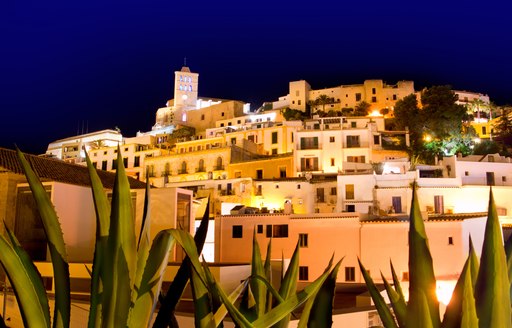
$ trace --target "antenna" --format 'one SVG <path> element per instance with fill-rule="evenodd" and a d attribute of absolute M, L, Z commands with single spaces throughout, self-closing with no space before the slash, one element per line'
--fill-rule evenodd
<path fill-rule="evenodd" d="M 184 59 L 184 66 L 186 67 L 187 66 L 186 62 L 187 58 L 185 56 Z"/>

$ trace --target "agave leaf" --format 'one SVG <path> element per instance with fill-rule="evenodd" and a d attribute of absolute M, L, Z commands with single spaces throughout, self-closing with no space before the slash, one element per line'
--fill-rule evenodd
<path fill-rule="evenodd" d="M 104 283 L 103 318 L 102 325 L 109 327 L 117 327 L 126 326 L 132 299 L 132 287 L 134 283 L 136 271 L 136 264 L 135 221 L 132 215 L 130 187 L 125 171 L 119 146 L 118 145 L 117 167 L 113 192 L 108 243 L 106 258 L 110 260 L 105 262 L 106 273 L 111 273 L 104 275 Z"/>
<path fill-rule="evenodd" d="M 136 292 L 137 296 L 129 317 L 128 327 L 141 327 L 146 326 L 156 303 L 161 285 L 164 272 L 167 266 L 170 251 L 175 242 L 168 230 L 164 230 L 159 232 L 153 241 L 147 260 L 144 267 L 144 272 L 139 286 Z"/>
<path fill-rule="evenodd" d="M 395 317 L 399 327 L 405 328 L 405 325 L 407 313 L 407 306 L 404 300 L 396 290 L 391 286 L 382 273 L 381 272 L 381 276 L 393 309 Z"/>
<path fill-rule="evenodd" d="M 302 310 L 302 313 L 298 324 L 298 328 L 304 328 L 308 326 L 309 320 L 309 316 L 313 307 L 316 295 L 312 295 L 306 302 Z M 324 273 L 328 272 L 331 268 L 333 263 L 334 258 L 334 254 L 333 254 L 330 259 L 329 263 L 324 271 Z"/>
<path fill-rule="evenodd" d="M 149 177 L 146 180 L 146 185 L 144 203 L 142 220 L 137 247 L 137 261 L 135 279 L 134 284 L 136 293 L 132 293 L 133 302 L 136 303 L 135 299 L 140 297 L 137 295 L 141 295 L 137 292 L 140 288 L 144 288 L 141 285 L 141 281 L 143 278 L 143 274 L 145 274 L 146 267 L 148 264 L 147 260 L 150 252 L 150 188 Z"/>
<path fill-rule="evenodd" d="M 341 259 L 332 270 L 330 274 L 324 282 L 319 290 L 314 297 L 314 302 L 308 317 L 308 327 L 331 327 L 333 322 L 332 318 L 333 314 L 333 306 L 336 287 L 336 282 L 338 271 L 343 259 Z"/>
<path fill-rule="evenodd" d="M 485 231 L 479 271 L 475 289 L 476 306 L 479 320 L 479 327 L 511 327 L 511 307 L 509 290 L 510 286 L 501 229 L 493 197 L 492 190 L 490 190 L 488 216 Z"/>
<path fill-rule="evenodd" d="M 266 307 L 266 295 L 267 291 L 264 283 L 259 280 L 251 278 L 250 283 L 250 287 L 255 299 L 256 303 L 256 316 L 257 318 L 261 316 L 265 313 Z M 256 231 L 254 231 L 253 238 L 253 246 L 251 266 L 251 277 L 260 276 L 265 276 L 265 272 L 264 267 L 262 261 L 260 249 L 256 237 Z"/>
<path fill-rule="evenodd" d="M 392 274 L 394 288 L 401 300 L 400 302 L 404 304 L 406 303 L 405 300 L 405 298 L 402 290 L 401 285 L 395 270 L 391 260 L 390 261 L 390 266 Z"/>
<path fill-rule="evenodd" d="M 171 323 L 174 312 L 186 286 L 190 276 L 189 271 L 189 257 L 187 255 L 180 267 L 173 281 L 169 287 L 160 305 L 160 308 L 156 317 L 153 327 L 167 327 Z M 209 211 L 210 201 L 208 199 L 205 211 L 199 227 L 194 236 L 195 245 L 197 249 L 197 253 L 201 253 L 204 245 L 208 229 L 209 219 Z"/>
<path fill-rule="evenodd" d="M 429 302 L 426 295 L 420 289 L 417 293 L 417 302 L 413 305 L 418 308 L 413 310 L 419 315 L 416 319 L 416 324 L 412 327 L 423 328 L 432 328 L 434 327 L 431 316 L 430 311 Z M 409 316 L 408 319 L 409 321 Z"/>
<path fill-rule="evenodd" d="M 93 166 L 87 153 L 86 154 L 86 159 L 91 185 L 92 193 L 96 215 L 96 237 L 95 248 L 92 272 L 90 303 L 90 307 L 88 327 L 100 327 L 101 323 L 102 303 L 103 281 L 102 275 L 104 263 L 106 258 L 105 253 L 107 247 L 107 243 L 110 221 L 110 205 L 102 184 L 95 167 Z"/>
<path fill-rule="evenodd" d="M 253 327 L 258 328 L 265 328 L 273 325 L 280 321 L 305 302 L 316 295 L 330 273 L 330 267 L 322 275 L 302 290 L 284 301 L 262 316 L 252 323 Z"/>
<path fill-rule="evenodd" d="M 397 325 L 393 316 L 389 308 L 384 299 L 375 285 L 372 279 L 368 273 L 364 266 L 358 257 L 358 262 L 364 279 L 369 292 L 371 296 L 376 308 L 383 323 L 386 328 L 396 328 Z"/>
<path fill-rule="evenodd" d="M 512 235 L 510 235 L 505 244 L 505 250 L 507 263 L 508 275 L 509 281 L 512 281 Z M 511 302 L 512 302 L 512 282 L 509 290 Z"/>
<path fill-rule="evenodd" d="M 463 317 L 466 324 L 472 323 L 473 325 L 468 327 L 478 327 L 478 319 L 476 316 L 476 310 L 473 285 L 474 285 L 471 274 L 471 269 L 473 258 L 470 252 L 455 287 L 449 304 L 444 315 L 442 323 L 442 328 L 453 328 L 462 327 Z"/>
<path fill-rule="evenodd" d="M 469 236 L 469 248 L 470 266 L 469 270 L 470 272 L 471 278 L 473 285 L 473 291 L 475 288 L 478 275 L 479 267 L 479 261 L 475 251 L 471 236 Z"/>
<path fill-rule="evenodd" d="M 299 266 L 299 243 L 298 241 L 292 256 L 290 262 L 280 286 L 279 293 L 282 298 L 285 299 L 295 294 L 297 285 Z M 290 319 L 290 314 L 281 320 L 275 327 L 283 328 L 288 326 Z"/>
<path fill-rule="evenodd" d="M 272 243 L 272 239 L 271 237 L 267 246 L 266 256 L 264 264 L 264 268 L 266 280 L 271 284 L 272 282 L 272 270 L 271 265 Z M 272 296 L 270 291 L 268 291 L 267 294 L 266 307 L 265 312 L 269 312 L 272 307 Z"/>
<path fill-rule="evenodd" d="M 214 322 L 214 327 L 218 327 L 222 322 L 225 317 L 228 313 L 226 306 L 222 303 L 215 313 L 213 318 Z M 228 300 L 232 303 L 234 303 L 240 296 L 243 292 L 243 291 L 247 289 L 249 280 L 245 280 L 228 296 Z"/>
<path fill-rule="evenodd" d="M 69 269 L 62 230 L 56 213 L 50 198 L 39 179 L 21 151 L 17 149 L 18 158 L 23 169 L 31 190 L 34 197 L 43 223 L 44 229 L 48 242 L 48 246 L 52 262 L 55 282 L 55 300 L 54 319 L 53 326 L 58 328 L 63 327 L 69 327 L 70 317 L 70 290 Z"/>
<path fill-rule="evenodd" d="M 41 277 L 27 253 L 25 252 L 9 229 L 5 227 L 9 239 L 0 234 L 0 261 L 14 289 L 23 321 L 25 327 L 50 327 L 50 311 L 48 301 Z"/>
<path fill-rule="evenodd" d="M 409 276 L 410 280 L 409 291 L 409 299 L 407 311 L 407 319 L 406 326 L 411 327 L 424 324 L 417 320 L 421 318 L 424 312 L 420 313 L 416 311 L 423 311 L 423 305 L 418 302 L 427 302 L 430 315 L 430 324 L 434 327 L 439 327 L 440 323 L 439 310 L 439 304 L 436 294 L 436 282 L 433 267 L 433 263 L 428 244 L 428 240 L 420 210 L 416 189 L 416 183 L 414 183 L 411 209 L 410 213 L 409 242 Z"/>

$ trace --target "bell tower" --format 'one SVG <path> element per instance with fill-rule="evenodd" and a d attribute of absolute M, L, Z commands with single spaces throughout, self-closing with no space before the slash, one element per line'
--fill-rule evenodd
<path fill-rule="evenodd" d="M 196 109 L 198 92 L 198 78 L 199 74 L 191 72 L 187 66 L 183 66 L 180 71 L 175 71 L 174 96 L 174 105 L 175 109 L 191 110 Z"/>

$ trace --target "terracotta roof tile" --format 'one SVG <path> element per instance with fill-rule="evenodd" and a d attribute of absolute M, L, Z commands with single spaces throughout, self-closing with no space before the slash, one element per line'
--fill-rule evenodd
<path fill-rule="evenodd" d="M 36 155 L 24 154 L 36 173 L 42 181 L 54 181 L 76 185 L 85 186 L 90 186 L 89 176 L 87 167 L 80 165 L 67 163 L 60 160 L 35 156 Z M 24 174 L 15 150 L 0 148 L 0 167 L 8 171 L 18 174 Z M 114 173 L 97 170 L 104 188 L 113 189 L 115 176 Z M 145 183 L 129 177 L 130 188 L 135 189 L 145 188 Z"/>

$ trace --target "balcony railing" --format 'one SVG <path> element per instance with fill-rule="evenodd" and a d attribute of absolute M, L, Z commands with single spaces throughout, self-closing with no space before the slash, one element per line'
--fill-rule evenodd
<path fill-rule="evenodd" d="M 186 170 L 178 170 L 178 174 L 188 174 L 188 171 Z"/>
<path fill-rule="evenodd" d="M 216 165 L 218 166 L 214 166 L 214 171 L 217 171 L 224 170 L 224 165 Z"/>

